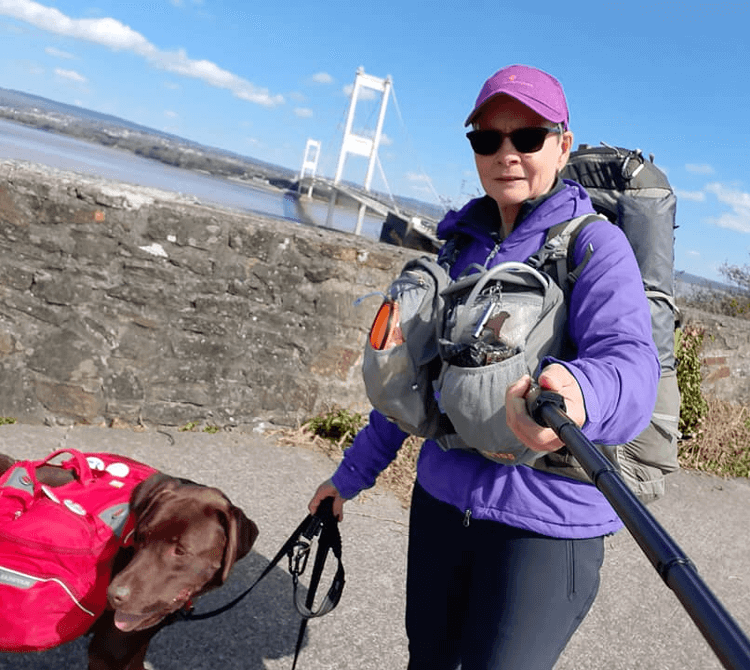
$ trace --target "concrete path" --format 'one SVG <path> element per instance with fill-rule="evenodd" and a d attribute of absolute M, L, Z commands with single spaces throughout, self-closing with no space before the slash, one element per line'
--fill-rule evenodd
<path fill-rule="evenodd" d="M 258 524 L 261 533 L 252 553 L 236 566 L 228 584 L 198 601 L 198 611 L 222 604 L 251 584 L 306 514 L 306 503 L 320 481 L 328 477 L 336 465 L 326 456 L 311 449 L 278 445 L 273 438 L 236 431 L 214 434 L 179 432 L 143 432 L 89 427 L 55 428 L 25 425 L 0 426 L 0 451 L 16 458 L 38 458 L 59 447 L 118 453 L 141 460 L 163 471 L 220 488 Z M 407 654 L 403 625 L 408 513 L 391 493 L 377 488 L 348 503 L 342 532 L 347 583 L 339 608 L 321 619 L 311 621 L 298 666 L 299 670 L 378 670 L 406 668 Z M 608 539 L 600 594 L 591 612 L 569 645 L 555 670 L 708 670 L 722 667 L 672 592 L 664 584 L 626 530 Z M 722 479 L 681 471 L 668 478 L 668 496 L 649 508 L 698 567 L 702 577 L 746 631 L 750 631 L 750 481 Z M 299 621 L 291 601 L 291 580 L 283 562 L 238 607 L 212 620 L 174 624 L 154 637 L 147 657 L 154 670 L 290 670 Z M 86 667 L 86 640 L 81 639 L 47 652 L 22 655 L 0 653 L 0 670 L 67 670 Z"/>

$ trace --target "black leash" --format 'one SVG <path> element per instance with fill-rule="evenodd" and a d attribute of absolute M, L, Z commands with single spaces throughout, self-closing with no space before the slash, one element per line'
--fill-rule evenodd
<path fill-rule="evenodd" d="M 298 633 L 292 670 L 295 670 L 309 619 L 323 616 L 332 610 L 339 602 L 345 582 L 344 568 L 341 560 L 342 548 L 337 519 L 333 515 L 332 508 L 333 498 L 326 498 L 320 505 L 317 512 L 320 531 L 320 537 L 307 594 L 304 605 L 300 604 L 298 590 L 299 576 L 304 572 L 309 555 L 310 545 L 303 542 L 298 553 L 294 558 L 290 554 L 290 571 L 292 575 L 295 607 L 302 617 Z M 316 592 L 320 582 L 329 550 L 332 551 L 337 561 L 337 567 L 330 589 L 316 611 L 312 609 Z M 310 538 L 318 532 L 318 528 L 314 528 Z"/>
<path fill-rule="evenodd" d="M 316 514 L 307 516 L 287 540 L 275 556 L 249 588 L 229 602 L 219 608 L 207 612 L 197 613 L 192 610 L 181 612 L 182 619 L 192 621 L 203 620 L 215 617 L 231 609 L 247 596 L 264 577 L 287 555 L 293 586 L 293 602 L 302 619 L 298 635 L 292 669 L 295 670 L 308 620 L 323 616 L 335 608 L 339 601 L 345 584 L 345 575 L 342 559 L 342 545 L 337 520 L 332 511 L 333 498 L 326 498 L 320 503 Z M 330 587 L 325 597 L 317 609 L 312 609 L 329 550 L 337 560 L 337 568 Z M 299 579 L 306 569 L 314 538 L 320 534 L 310 582 L 304 604 L 298 593 Z"/>

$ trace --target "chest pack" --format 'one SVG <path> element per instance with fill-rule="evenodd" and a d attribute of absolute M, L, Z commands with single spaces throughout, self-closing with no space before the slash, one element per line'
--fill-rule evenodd
<path fill-rule="evenodd" d="M 523 445 L 507 426 L 504 403 L 506 387 L 524 374 L 536 374 L 543 356 L 563 354 L 567 313 L 563 290 L 543 269 L 547 262 L 556 260 L 572 231 L 595 216 L 584 216 L 557 227 L 547 244 L 532 258 L 535 263 L 503 262 L 490 268 L 470 266 L 453 282 L 448 273 L 450 259 L 443 255 L 437 259 L 423 257 L 410 261 L 389 288 L 371 329 L 363 359 L 363 378 L 368 396 L 374 407 L 409 433 L 436 440 L 443 449 L 461 448 L 478 451 L 491 460 L 508 465 L 530 464 L 541 457 Z"/>
<path fill-rule="evenodd" d="M 134 524 L 129 505 L 133 488 L 157 471 L 147 466 L 127 458 L 103 453 L 85 453 L 65 448 L 42 460 L 17 462 L 0 477 L 0 651 L 23 652 L 49 649 L 84 634 L 105 609 L 113 561 L 118 550 L 130 543 Z M 72 480 L 60 487 L 40 483 L 38 470 L 64 454 L 71 456 L 59 466 L 73 475 Z"/>

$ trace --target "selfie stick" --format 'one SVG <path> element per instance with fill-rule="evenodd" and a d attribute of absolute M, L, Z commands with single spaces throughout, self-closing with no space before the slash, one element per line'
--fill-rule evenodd
<path fill-rule="evenodd" d="M 539 425 L 552 428 L 586 472 L 596 487 L 602 492 L 666 584 L 675 594 L 725 668 L 732 670 L 750 670 L 750 641 L 736 622 L 702 580 L 688 557 L 627 486 L 614 465 L 595 446 L 565 412 L 564 400 L 559 394 L 535 387 L 527 395 L 526 402 L 529 413 Z"/>

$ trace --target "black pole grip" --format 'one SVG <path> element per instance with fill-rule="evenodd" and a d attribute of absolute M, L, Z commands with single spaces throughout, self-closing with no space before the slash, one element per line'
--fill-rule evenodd
<path fill-rule="evenodd" d="M 598 489 L 603 493 L 666 584 L 675 594 L 725 668 L 729 670 L 750 670 L 750 641 L 736 622 L 699 576 L 695 567 L 688 557 L 628 487 L 614 466 L 595 446 L 565 412 L 565 401 L 560 395 L 534 384 L 526 397 L 526 404 L 530 415 L 539 425 L 552 428 L 561 440 L 579 462 Z"/>

